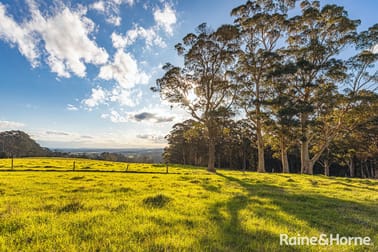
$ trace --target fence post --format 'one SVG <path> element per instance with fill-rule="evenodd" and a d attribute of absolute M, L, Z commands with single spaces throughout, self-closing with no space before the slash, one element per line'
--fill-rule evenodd
<path fill-rule="evenodd" d="M 75 171 L 75 161 L 73 161 L 73 171 Z"/>
<path fill-rule="evenodd" d="M 126 173 L 128 171 L 129 165 L 128 163 L 126 167 Z"/>
<path fill-rule="evenodd" d="M 168 163 L 166 163 L 166 172 L 168 175 Z"/>
<path fill-rule="evenodd" d="M 11 168 L 13 171 L 14 167 L 14 162 L 13 153 L 11 156 Z"/>

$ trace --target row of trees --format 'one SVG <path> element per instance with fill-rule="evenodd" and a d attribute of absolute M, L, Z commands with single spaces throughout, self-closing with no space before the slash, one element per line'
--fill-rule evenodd
<path fill-rule="evenodd" d="M 167 150 L 167 156 L 174 157 L 176 130 L 184 130 L 182 136 L 190 148 L 195 148 L 194 154 L 206 148 L 207 169 L 215 173 L 216 153 L 235 157 L 234 145 L 239 147 L 243 167 L 253 154 L 258 172 L 266 172 L 267 152 L 280 157 L 282 172 L 289 172 L 289 154 L 296 151 L 300 158 L 300 173 L 314 174 L 315 164 L 322 163 L 328 175 L 331 163 L 348 164 L 351 176 L 355 176 L 354 165 L 357 158 L 366 166 L 363 176 L 373 176 L 378 154 L 377 149 L 378 96 L 377 92 L 378 72 L 374 64 L 378 59 L 378 53 L 373 49 L 378 43 L 378 24 L 358 33 L 359 20 L 350 20 L 344 8 L 336 5 L 321 6 L 319 1 L 302 1 L 299 5 L 300 14 L 292 15 L 296 0 L 259 0 L 247 2 L 230 11 L 235 18 L 234 25 L 226 24 L 212 31 L 206 24 L 199 25 L 195 33 L 188 34 L 175 47 L 178 53 L 185 60 L 182 68 L 168 63 L 164 66 L 165 74 L 158 80 L 154 91 L 159 91 L 162 98 L 181 106 L 189 112 L 193 119 L 175 126 L 168 138 L 170 145 Z M 195 164 L 203 162 L 196 160 Z"/>

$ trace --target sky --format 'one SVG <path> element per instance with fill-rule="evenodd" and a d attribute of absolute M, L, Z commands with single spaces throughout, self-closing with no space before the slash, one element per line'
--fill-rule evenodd
<path fill-rule="evenodd" d="M 198 25 L 204 22 L 215 28 L 222 24 L 234 22 L 229 14 L 232 9 L 246 2 L 237 0 L 161 0 L 157 1 L 127 0 L 76 0 L 66 1 L 18 0 L 0 0 L 0 131 L 11 130 L 23 130 L 44 147 L 55 148 L 158 148 L 166 146 L 164 136 L 168 134 L 174 124 L 189 118 L 188 114 L 176 105 L 172 106 L 161 100 L 158 93 L 153 93 L 150 89 L 163 74 L 161 67 L 167 62 L 177 65 L 182 64 L 182 58 L 177 56 L 174 47 L 187 33 L 193 32 Z M 351 18 L 361 20 L 360 29 L 366 29 L 377 22 L 378 0 L 349 1 L 326 0 L 320 4 L 333 3 L 345 6 Z"/>

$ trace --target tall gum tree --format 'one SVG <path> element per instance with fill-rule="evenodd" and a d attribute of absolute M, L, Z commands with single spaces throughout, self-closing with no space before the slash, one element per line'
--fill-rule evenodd
<path fill-rule="evenodd" d="M 184 65 L 181 67 L 166 64 L 164 68 L 166 72 L 164 76 L 156 81 L 157 86 L 152 90 L 160 92 L 161 97 L 171 103 L 178 104 L 191 114 L 193 119 L 204 125 L 207 133 L 208 145 L 208 165 L 207 170 L 211 172 L 215 172 L 215 148 L 218 129 L 218 125 L 217 121 L 220 110 L 229 109 L 233 103 L 235 96 L 235 85 L 229 72 L 233 69 L 239 47 L 239 38 L 237 28 L 231 25 L 223 25 L 215 31 L 211 31 L 206 24 L 201 24 L 197 29 L 196 34 L 192 33 L 186 35 L 181 42 L 175 46 L 179 56 L 184 56 Z"/>
<path fill-rule="evenodd" d="M 337 91 L 337 83 L 341 83 L 346 76 L 346 70 L 342 62 L 338 57 L 343 48 L 352 43 L 356 36 L 356 31 L 359 21 L 349 19 L 347 13 L 343 7 L 334 5 L 327 5 L 321 8 L 319 1 L 302 1 L 300 5 L 301 7 L 301 14 L 290 19 L 287 42 L 288 46 L 287 54 L 291 62 L 297 65 L 297 69 L 293 76 L 290 84 L 296 93 L 295 100 L 298 106 L 297 114 L 300 122 L 300 131 L 301 173 L 313 174 L 313 167 L 315 163 L 337 133 L 337 127 L 342 126 L 342 121 L 332 120 L 337 123 L 332 127 L 324 122 L 325 118 L 331 118 L 335 116 L 328 113 L 334 113 L 333 107 L 335 106 Z M 310 149 L 313 142 L 319 135 L 319 131 L 314 129 L 319 126 L 318 122 L 324 125 L 324 129 L 321 146 L 318 146 L 316 153 L 310 156 Z"/>
<path fill-rule="evenodd" d="M 238 61 L 238 73 L 240 89 L 239 94 L 239 105 L 253 124 L 257 138 L 258 159 L 257 172 L 265 172 L 264 150 L 265 148 L 263 127 L 266 116 L 264 104 L 269 94 L 269 81 L 267 76 L 277 59 L 276 50 L 286 28 L 286 16 L 285 14 L 289 7 L 293 7 L 295 1 L 283 1 L 262 0 L 258 1 L 248 1 L 244 4 L 233 9 L 230 15 L 235 16 L 235 24 L 239 27 L 241 35 L 241 49 Z"/>

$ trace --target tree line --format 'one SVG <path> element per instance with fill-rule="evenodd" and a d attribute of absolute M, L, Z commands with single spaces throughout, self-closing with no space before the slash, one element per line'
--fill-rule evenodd
<path fill-rule="evenodd" d="M 235 22 L 212 29 L 205 23 L 198 26 L 194 33 L 189 33 L 174 47 L 184 62 L 183 66 L 175 66 L 169 63 L 164 66 L 164 75 L 156 81 L 156 86 L 151 89 L 160 93 L 161 98 L 181 107 L 188 111 L 192 118 L 174 126 L 167 138 L 169 146 L 165 150 L 165 157 L 168 162 L 198 165 L 207 165 L 207 170 L 215 173 L 215 166 L 256 170 L 260 172 L 270 171 L 295 172 L 310 174 L 321 172 L 330 175 L 330 167 L 345 168 L 344 175 L 367 177 L 374 177 L 377 169 L 378 153 L 378 96 L 377 92 L 378 72 L 375 64 L 378 59 L 378 23 L 363 31 L 359 31 L 360 21 L 350 19 L 344 7 L 332 4 L 321 6 L 320 1 L 270 0 L 257 0 L 248 2 L 231 10 Z"/>

